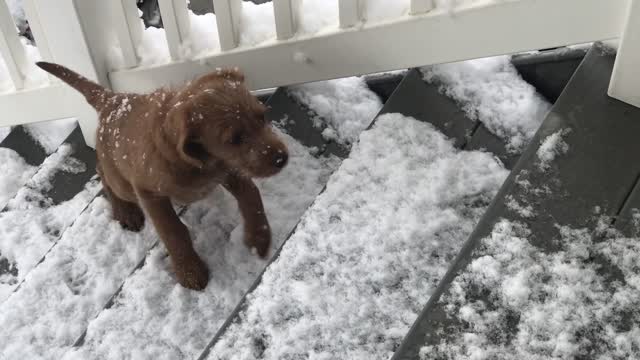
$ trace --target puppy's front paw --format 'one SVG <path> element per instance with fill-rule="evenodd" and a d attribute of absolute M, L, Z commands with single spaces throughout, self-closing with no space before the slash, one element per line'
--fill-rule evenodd
<path fill-rule="evenodd" d="M 196 255 L 192 260 L 182 262 L 179 264 L 174 264 L 174 270 L 179 283 L 186 288 L 194 290 L 202 290 L 207 286 L 209 277 L 209 272 L 205 263 Z"/>
<path fill-rule="evenodd" d="M 245 244 L 251 249 L 255 248 L 258 255 L 262 258 L 266 258 L 269 252 L 270 247 L 271 243 L 271 231 L 267 222 L 262 225 L 260 225 L 253 228 L 245 228 Z"/>

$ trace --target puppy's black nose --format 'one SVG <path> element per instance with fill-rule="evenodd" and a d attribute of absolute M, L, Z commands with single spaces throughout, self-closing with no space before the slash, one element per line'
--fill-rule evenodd
<path fill-rule="evenodd" d="M 286 165 L 288 160 L 288 156 L 287 153 L 279 153 L 281 154 L 277 154 L 274 160 L 274 166 L 276 166 L 278 168 L 282 168 Z"/>

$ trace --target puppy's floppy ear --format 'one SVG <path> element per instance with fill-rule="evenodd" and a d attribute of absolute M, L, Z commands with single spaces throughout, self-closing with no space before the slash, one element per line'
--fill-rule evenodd
<path fill-rule="evenodd" d="M 173 107 L 168 113 L 165 125 L 165 133 L 171 138 L 175 139 L 176 147 L 176 151 L 180 159 L 193 166 L 199 168 L 203 168 L 206 157 L 206 153 L 200 144 L 198 144 L 194 141 L 197 136 L 197 132 L 200 124 L 195 119 L 191 117 L 190 106 L 189 102 L 185 102 Z"/>

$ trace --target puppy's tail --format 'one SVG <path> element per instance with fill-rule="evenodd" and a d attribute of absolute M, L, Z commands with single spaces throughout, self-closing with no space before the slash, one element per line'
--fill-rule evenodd
<path fill-rule="evenodd" d="M 60 79 L 78 91 L 86 98 L 87 102 L 95 108 L 99 107 L 104 98 L 103 94 L 110 92 L 100 85 L 61 65 L 47 62 L 37 62 L 36 65 L 51 74 Z"/>

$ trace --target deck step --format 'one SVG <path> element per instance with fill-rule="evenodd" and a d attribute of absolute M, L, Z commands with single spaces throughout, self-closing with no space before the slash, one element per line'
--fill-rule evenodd
<path fill-rule="evenodd" d="M 304 357 L 311 353 L 328 358 L 371 358 L 371 347 L 377 347 L 375 352 L 391 354 L 426 300 L 422 302 L 420 293 L 433 291 L 438 279 L 444 275 L 450 260 L 457 252 L 508 173 L 490 155 L 463 150 L 494 149 L 506 165 L 512 164 L 518 155 L 508 153 L 505 142 L 495 136 L 478 135 L 484 124 L 468 119 L 459 104 L 442 94 L 437 85 L 425 83 L 421 71 L 414 69 L 409 71 L 384 106 L 374 125 L 361 136 L 361 142 L 333 176 L 325 190 L 306 214 L 266 270 L 258 279 L 199 359 L 228 359 L 233 352 L 237 358 L 250 359 Z M 452 186 L 461 186 L 464 169 L 481 163 L 480 167 L 490 173 L 474 168 L 480 178 L 484 175 L 485 187 L 469 189 L 474 194 L 459 194 L 461 208 L 435 202 L 420 191 L 430 191 L 429 173 L 439 165 L 427 154 L 439 151 L 456 165 L 450 171 Z M 459 221 L 433 233 L 406 235 L 394 227 L 403 225 L 404 217 L 417 215 L 423 205 L 432 214 L 455 213 Z M 394 179 L 393 168 L 386 157 L 396 149 L 406 147 L 405 141 L 414 142 L 403 154 L 417 164 L 406 169 L 406 175 Z M 389 214 L 368 205 L 379 198 L 384 202 L 412 203 L 408 209 L 399 204 L 398 214 Z M 387 264 L 397 274 L 385 274 L 386 269 L 374 266 L 386 249 L 393 259 Z M 385 191 L 393 191 L 394 186 L 414 195 L 404 197 L 405 201 L 389 198 Z M 440 245 L 426 252 L 420 244 L 420 236 L 435 238 Z M 363 236 L 380 245 L 373 254 L 367 253 L 360 242 Z M 428 149 L 430 142 L 437 143 L 445 138 L 452 139 L 453 146 L 443 149 Z M 367 224 L 380 223 L 381 233 L 368 229 Z M 411 273 L 421 273 L 422 280 L 402 278 Z M 393 293 L 389 299 L 378 300 L 380 291 Z M 367 279 L 374 273 L 380 273 L 380 283 Z M 370 150 L 379 146 L 372 159 L 362 147 Z M 367 334 L 354 335 L 354 331 L 367 328 Z M 383 118 L 382 131 L 375 124 Z M 404 176 L 407 182 L 403 187 L 398 185 Z M 379 137 L 384 130 L 390 140 Z M 335 269 L 322 267 L 335 262 Z M 405 120 L 395 119 L 399 113 Z M 273 295 L 273 304 L 266 298 Z M 393 327 L 393 334 L 384 332 Z M 311 310 L 312 304 L 317 304 L 317 309 Z M 412 204 L 413 197 L 421 200 Z M 388 288 L 387 280 L 394 284 Z"/>
<path fill-rule="evenodd" d="M 68 348 L 62 359 L 109 358 L 117 359 L 145 350 L 145 356 L 161 356 L 175 358 L 194 358 L 202 351 L 266 263 L 255 258 L 243 245 L 239 215 L 233 198 L 222 190 L 217 190 L 206 199 L 191 205 L 182 213 L 181 218 L 190 228 L 196 249 L 208 265 L 211 273 L 210 283 L 204 292 L 193 292 L 177 285 L 163 246 L 154 234 L 145 243 L 149 248 L 145 254 L 137 253 L 137 257 L 116 273 L 112 283 L 119 285 L 109 288 L 98 302 L 103 308 L 92 307 L 92 314 L 76 321 L 76 326 L 85 329 L 75 335 L 75 341 L 63 344 Z M 302 127 L 299 123 L 313 124 L 311 116 L 316 116 L 304 105 L 293 100 L 284 89 L 279 89 L 268 101 L 268 116 L 274 124 L 281 124 L 290 150 L 290 163 L 281 175 L 258 182 L 271 224 L 275 249 L 282 243 L 303 213 L 325 185 L 330 175 L 340 163 L 345 147 L 322 138 L 322 127 Z"/>
<path fill-rule="evenodd" d="M 586 229 L 586 234 L 595 234 L 606 219 L 615 219 L 621 215 L 620 228 L 627 229 L 631 209 L 640 205 L 640 199 L 637 187 L 640 163 L 628 160 L 640 151 L 637 135 L 640 131 L 640 113 L 638 109 L 608 97 L 607 89 L 614 62 L 614 55 L 597 43 L 589 52 L 496 197 L 434 293 L 393 358 L 394 360 L 456 358 L 462 356 L 460 352 L 473 351 L 471 343 L 464 344 L 463 339 L 477 339 L 482 349 L 505 349 L 511 355 L 517 353 L 509 341 L 516 336 L 520 317 L 518 310 L 496 328 L 491 328 L 499 334 L 492 338 L 486 334 L 488 330 L 474 338 L 474 324 L 461 319 L 458 311 L 460 305 L 453 302 L 451 283 L 456 282 L 456 294 L 467 290 L 464 304 L 477 309 L 501 309 L 492 290 L 465 288 L 470 269 L 468 265 L 487 253 L 485 241 L 501 236 L 505 231 L 502 218 L 525 225 L 527 235 L 523 235 L 538 252 L 532 257 L 561 256 L 566 249 L 562 242 L 568 229 Z M 560 145 L 556 158 L 549 163 L 542 162 L 545 153 L 540 150 L 542 142 L 557 138 L 558 134 L 569 148 Z M 601 266 L 604 286 L 611 286 L 614 279 L 620 280 L 619 271 L 613 270 L 614 266 Z M 568 342 L 575 336 L 593 341 L 600 331 L 597 327 L 586 333 L 568 333 Z M 589 347 L 589 358 L 606 349 L 605 344 Z M 483 310 L 477 310 L 476 317 L 483 318 Z M 585 260 L 585 269 L 592 265 L 589 260 Z M 529 343 L 526 337 L 519 344 Z M 566 353 L 569 358 L 577 355 Z"/>
<path fill-rule="evenodd" d="M 13 127 L 7 136 L 0 141 L 0 209 L 4 208 L 6 204 L 27 181 L 37 172 L 39 167 L 49 154 L 55 150 L 71 132 L 73 128 L 69 125 L 75 125 L 69 120 L 61 120 Z"/>
<path fill-rule="evenodd" d="M 23 158 L 26 163 L 33 166 L 39 166 L 44 161 L 47 156 L 45 149 L 30 135 L 27 132 L 23 126 L 14 126 L 8 136 L 0 143 L 0 147 L 14 150 L 19 156 Z"/>
<path fill-rule="evenodd" d="M 47 157 L 34 175 L 17 193 L 0 213 L 0 247 L 0 304 L 8 297 L 37 265 L 66 229 L 85 208 L 97 192 L 97 181 L 90 181 L 95 175 L 95 156 L 93 150 L 85 145 L 81 131 L 78 126 L 56 152 Z"/>
<path fill-rule="evenodd" d="M 552 103 L 556 102 L 585 56 L 589 48 L 587 47 L 571 48 L 563 47 L 556 49 L 532 53 L 521 54 L 513 56 L 511 61 L 516 68 L 523 79 L 535 87 L 539 93 Z"/>

